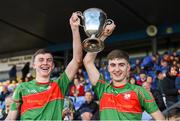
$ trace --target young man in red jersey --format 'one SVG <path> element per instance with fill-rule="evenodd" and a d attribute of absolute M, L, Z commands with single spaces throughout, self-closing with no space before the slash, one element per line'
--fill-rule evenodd
<path fill-rule="evenodd" d="M 33 60 L 33 67 L 35 70 L 36 74 L 36 78 L 32 81 L 19 84 L 14 93 L 13 98 L 13 104 L 11 105 L 11 109 L 8 116 L 5 120 L 15 120 L 20 114 L 20 120 L 62 120 L 62 111 L 63 107 L 64 97 L 68 89 L 69 84 L 78 70 L 80 64 L 81 66 L 82 62 L 82 49 L 80 36 L 79 31 L 80 18 L 79 20 L 77 13 L 73 13 L 69 21 L 70 23 L 71 28 L 73 37 L 73 57 L 71 61 L 66 68 L 64 73 L 56 80 L 50 80 L 50 75 L 54 67 L 53 58 L 52 54 L 48 51 L 44 49 L 41 49 L 37 51 L 34 55 Z"/>
<path fill-rule="evenodd" d="M 109 53 L 107 58 L 108 62 L 108 70 L 110 74 L 112 79 L 112 83 L 108 83 L 104 80 L 95 66 L 94 62 L 96 58 L 97 54 L 98 53 L 94 53 L 88 52 L 85 57 L 83 61 L 84 64 L 92 84 L 95 92 L 100 102 L 100 120 L 141 120 L 142 114 L 142 113 L 145 109 L 155 120 L 164 120 L 164 116 L 162 114 L 159 110 L 158 107 L 150 93 L 147 91 L 142 87 L 128 83 L 128 79 L 130 71 L 129 57 L 127 53 L 123 51 L 119 50 L 114 50 Z M 116 25 L 112 24 L 111 25 L 107 25 L 101 38 L 103 40 L 104 40 L 111 34 L 115 27 L 115 26 Z"/>

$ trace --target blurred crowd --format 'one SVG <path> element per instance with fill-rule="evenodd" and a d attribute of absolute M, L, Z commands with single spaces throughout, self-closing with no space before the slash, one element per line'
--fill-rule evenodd
<path fill-rule="evenodd" d="M 146 56 L 147 57 L 136 58 L 135 61 L 131 62 L 131 68 L 129 80 L 129 83 L 138 85 L 142 86 L 150 92 L 151 92 L 158 105 L 160 110 L 162 111 L 166 109 L 179 101 L 180 101 L 180 54 L 175 51 L 171 52 L 165 52 L 161 55 L 157 53 L 152 55 Z M 99 120 L 99 112 L 98 103 L 96 95 L 94 95 L 92 86 L 89 80 L 87 73 L 83 67 L 79 68 L 78 72 L 74 78 L 70 86 L 69 91 L 65 100 L 63 112 L 63 120 Z M 9 79 L 3 82 L 0 82 L 0 119 L 3 120 L 7 116 L 12 100 L 12 96 L 13 92 L 18 84 L 25 82 L 30 81 L 34 78 L 30 72 L 30 63 L 27 63 L 22 70 L 22 78 L 17 79 L 16 74 L 16 66 L 15 64 L 9 72 Z M 111 80 L 111 77 L 108 71 L 107 64 L 106 60 L 96 64 L 99 70 L 103 76 L 105 80 Z M 60 67 L 55 67 L 54 71 L 52 75 L 52 79 L 57 77 L 63 72 L 64 66 Z M 179 108 L 174 111 L 175 112 L 171 111 L 171 113 L 176 113 L 180 108 Z"/>

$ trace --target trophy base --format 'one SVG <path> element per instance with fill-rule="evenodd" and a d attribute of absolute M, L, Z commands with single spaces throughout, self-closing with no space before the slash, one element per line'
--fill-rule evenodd
<path fill-rule="evenodd" d="M 100 39 L 96 38 L 88 38 L 84 40 L 82 44 L 83 44 L 83 49 L 87 52 L 99 52 L 103 50 L 104 48 L 104 44 Z"/>

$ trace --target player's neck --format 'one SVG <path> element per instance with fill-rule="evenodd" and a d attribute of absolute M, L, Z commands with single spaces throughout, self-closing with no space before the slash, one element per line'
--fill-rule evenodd
<path fill-rule="evenodd" d="M 36 81 L 40 83 L 46 83 L 50 81 L 50 78 L 48 77 L 42 77 L 36 76 Z"/>
<path fill-rule="evenodd" d="M 123 86 L 128 82 L 125 80 L 121 81 L 122 82 L 113 81 L 112 85 L 113 83 L 113 86 L 118 87 Z"/>

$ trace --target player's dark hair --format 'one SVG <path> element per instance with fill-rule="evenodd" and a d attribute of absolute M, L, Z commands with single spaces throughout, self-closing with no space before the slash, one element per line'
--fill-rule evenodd
<path fill-rule="evenodd" d="M 117 49 L 112 51 L 108 54 L 107 59 L 108 61 L 116 58 L 123 59 L 125 59 L 128 63 L 129 61 L 129 56 L 127 52 L 120 50 Z"/>
<path fill-rule="evenodd" d="M 53 56 L 50 50 L 46 49 L 41 49 L 37 50 L 33 56 L 32 60 L 33 58 L 33 63 L 34 61 L 36 56 L 40 54 L 47 54 L 47 53 L 52 55 Z"/>

